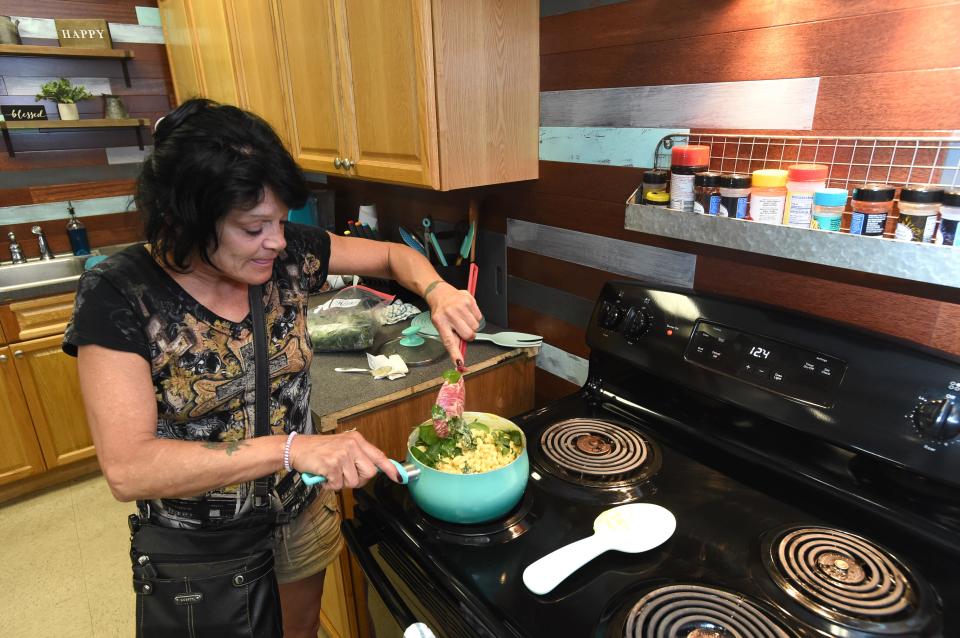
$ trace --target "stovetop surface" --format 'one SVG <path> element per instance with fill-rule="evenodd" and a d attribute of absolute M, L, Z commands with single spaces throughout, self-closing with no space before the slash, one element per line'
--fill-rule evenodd
<path fill-rule="evenodd" d="M 676 434 L 653 418 L 643 419 L 588 402 L 581 393 L 514 420 L 526 432 L 532 469 L 521 513 L 514 527 L 515 538 L 474 536 L 472 545 L 450 541 L 446 531 L 455 526 L 436 527 L 417 514 L 407 489 L 381 478 L 367 487 L 357 502 L 376 509 L 401 530 L 408 550 L 428 569 L 436 564 L 462 588 L 479 597 L 490 612 L 520 636 L 623 636 L 623 614 L 644 594 L 660 586 L 681 583 L 719 587 L 746 596 L 797 636 L 960 635 L 960 582 L 957 557 L 943 554 L 905 532 L 808 486 L 765 470 L 744 459 L 718 453 L 709 446 Z M 773 530 L 792 525 L 826 526 L 857 534 L 890 551 L 918 582 L 917 595 L 925 620 L 907 633 L 858 632 L 854 627 L 832 623 L 811 614 L 774 586 L 763 564 L 761 538 Z M 637 431 L 656 445 L 661 465 L 657 473 L 638 486 L 613 489 L 577 486 L 547 472 L 538 448 L 541 431 L 559 420 L 581 417 L 608 420 Z M 609 551 L 588 563 L 546 595 L 534 595 L 520 579 L 526 566 L 557 548 L 590 535 L 595 516 L 619 502 L 651 502 L 667 508 L 676 516 L 677 530 L 663 546 L 638 555 Z"/>

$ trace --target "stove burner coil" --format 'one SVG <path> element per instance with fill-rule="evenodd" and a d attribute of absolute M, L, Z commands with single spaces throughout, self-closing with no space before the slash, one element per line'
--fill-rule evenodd
<path fill-rule="evenodd" d="M 543 455 L 559 469 L 561 478 L 583 482 L 592 481 L 607 484 L 637 480 L 649 464 L 652 456 L 651 445 L 635 431 L 607 421 L 588 419 L 569 419 L 552 424 L 541 435 L 540 444 Z"/>
<path fill-rule="evenodd" d="M 624 629 L 624 638 L 659 638 L 668 636 L 672 638 L 789 638 L 793 636 L 766 611 L 742 595 L 717 588 L 692 584 L 677 584 L 658 588 L 644 595 L 629 612 Z"/>
<path fill-rule="evenodd" d="M 905 568 L 885 551 L 862 538 L 847 532 L 819 527 L 800 527 L 787 530 L 774 539 L 765 555 L 768 572 L 780 588 L 806 608 L 820 616 L 832 620 L 870 621 L 876 623 L 885 622 L 916 608 L 915 588 Z"/>

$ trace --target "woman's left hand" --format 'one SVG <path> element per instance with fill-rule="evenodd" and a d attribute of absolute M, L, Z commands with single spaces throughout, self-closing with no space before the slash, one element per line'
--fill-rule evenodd
<path fill-rule="evenodd" d="M 442 342 L 455 366 L 459 368 L 465 363 L 460 360 L 460 338 L 470 342 L 475 336 L 482 315 L 473 296 L 467 290 L 460 290 L 449 284 L 444 282 L 437 285 L 428 296 L 432 321 L 438 332 Z"/>

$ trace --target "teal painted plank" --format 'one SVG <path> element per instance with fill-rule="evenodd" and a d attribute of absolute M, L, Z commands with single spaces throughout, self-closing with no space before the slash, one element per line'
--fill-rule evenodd
<path fill-rule="evenodd" d="M 135 9 L 137 15 L 138 23 L 142 26 L 149 26 L 162 27 L 161 22 L 159 9 L 155 7 L 136 6 Z"/>
<path fill-rule="evenodd" d="M 65 221 L 68 215 L 66 201 L 5 207 L 0 207 L 0 224 L 5 225 L 9 224 L 43 222 L 61 219 Z M 132 196 L 121 196 L 76 200 L 72 200 L 77 216 L 84 217 L 122 212 L 135 209 Z"/>
<path fill-rule="evenodd" d="M 617 128 L 583 127 L 540 127 L 540 137 L 539 156 L 541 160 L 565 162 L 638 167 L 653 167 L 656 148 L 660 140 L 665 136 L 671 134 L 688 134 L 690 129 L 666 128 Z"/>

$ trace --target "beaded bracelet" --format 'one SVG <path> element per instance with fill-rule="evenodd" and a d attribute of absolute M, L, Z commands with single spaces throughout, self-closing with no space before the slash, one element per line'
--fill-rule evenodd
<path fill-rule="evenodd" d="M 288 434 L 283 453 L 283 466 L 286 472 L 291 472 L 293 469 L 290 464 L 290 451 L 293 439 L 297 436 L 298 432 L 296 431 L 292 431 Z"/>

